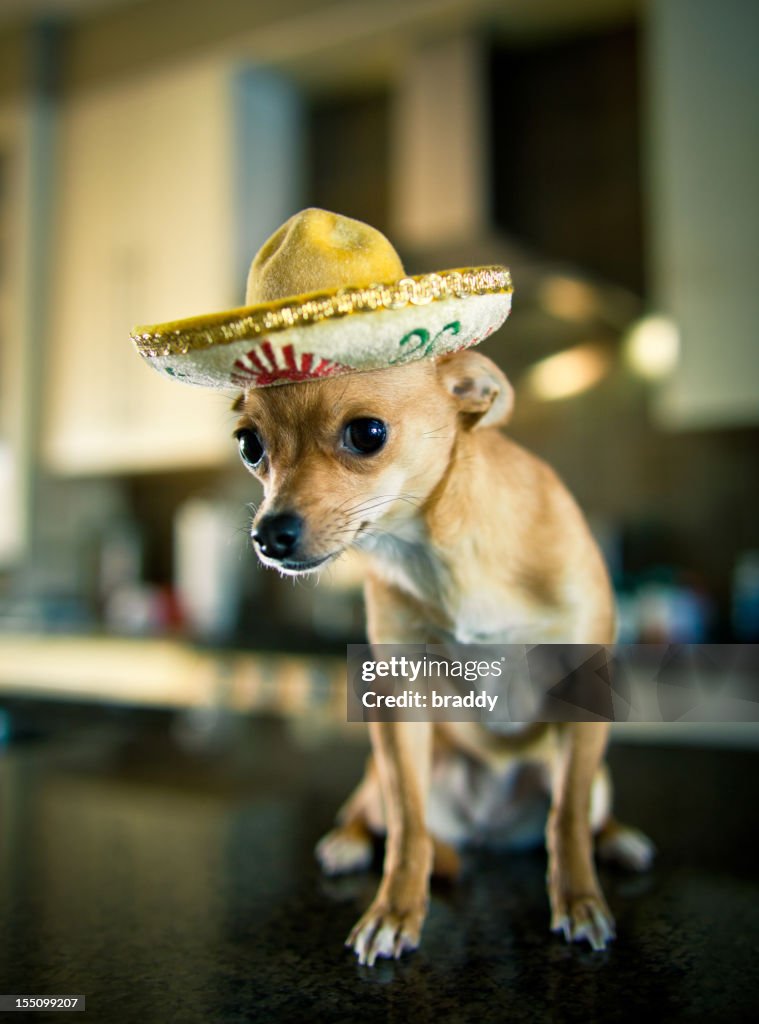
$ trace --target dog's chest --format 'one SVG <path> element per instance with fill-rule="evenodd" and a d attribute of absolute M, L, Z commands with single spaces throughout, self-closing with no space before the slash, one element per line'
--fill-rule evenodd
<path fill-rule="evenodd" d="M 452 568 L 434 553 L 425 539 L 421 527 L 410 526 L 403 534 L 385 534 L 360 545 L 373 555 L 376 568 L 384 579 L 415 599 L 430 612 L 430 625 L 443 633 L 445 637 L 463 643 L 533 643 L 541 639 L 550 640 L 555 630 L 555 614 L 527 603 L 519 592 L 490 579 L 470 565 Z"/>
<path fill-rule="evenodd" d="M 438 561 L 432 557 L 428 547 L 424 542 L 421 528 L 411 523 L 401 531 L 368 537 L 359 542 L 359 546 L 371 554 L 376 569 L 384 580 L 427 606 L 439 605 L 441 596 L 449 585 L 446 579 L 447 575 Z"/>

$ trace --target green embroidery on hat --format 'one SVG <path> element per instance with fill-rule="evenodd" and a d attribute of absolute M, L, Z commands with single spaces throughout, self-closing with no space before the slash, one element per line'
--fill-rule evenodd
<path fill-rule="evenodd" d="M 440 332 L 436 335 L 431 344 L 432 348 L 444 334 L 449 334 L 453 336 L 458 335 L 461 330 L 461 321 L 453 321 L 442 328 Z"/>
<path fill-rule="evenodd" d="M 422 358 L 428 356 L 437 346 L 440 339 L 447 334 L 455 336 L 460 333 L 461 327 L 460 321 L 453 321 L 442 328 L 434 337 L 430 338 L 430 332 L 424 328 L 417 328 L 404 335 L 399 342 L 399 347 L 404 351 L 397 357 L 390 360 L 390 365 L 408 361 L 416 357 Z M 405 347 L 410 345 L 416 339 L 416 344 L 412 347 Z"/>
<path fill-rule="evenodd" d="M 399 348 L 403 349 L 416 339 L 418 343 L 412 347 L 405 348 L 401 355 L 394 359 L 390 360 L 391 363 L 405 361 L 410 358 L 421 349 L 429 345 L 430 334 L 425 328 L 419 328 L 409 332 L 400 339 Z"/>

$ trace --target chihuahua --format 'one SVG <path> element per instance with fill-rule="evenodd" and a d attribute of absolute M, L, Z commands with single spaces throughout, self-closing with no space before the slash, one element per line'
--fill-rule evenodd
<path fill-rule="evenodd" d="M 352 546 L 367 553 L 365 598 L 370 643 L 613 643 L 616 616 L 609 579 L 601 556 L 577 505 L 551 468 L 495 429 L 507 421 L 512 408 L 513 389 L 496 364 L 477 352 L 466 350 L 438 359 L 319 380 L 252 389 L 234 403 L 240 417 L 236 432 L 244 465 L 263 483 L 264 498 L 251 527 L 259 560 L 289 576 L 317 572 Z M 599 854 L 637 870 L 647 868 L 654 850 L 646 836 L 612 819 L 609 777 L 603 761 L 609 726 L 602 722 L 531 723 L 499 736 L 478 722 L 370 722 L 372 752 L 364 778 L 339 813 L 336 827 L 320 841 L 316 854 L 327 874 L 367 868 L 373 855 L 372 834 L 386 834 L 382 879 L 376 896 L 346 940 L 362 964 L 373 965 L 378 957 L 396 957 L 417 947 L 427 908 L 431 873 L 454 875 L 458 864 L 456 849 L 491 817 L 519 832 L 529 813 L 528 801 L 540 799 L 551 808 L 542 823 L 547 849 L 551 929 L 601 950 L 614 935 L 614 923 L 594 870 L 594 834 Z"/>

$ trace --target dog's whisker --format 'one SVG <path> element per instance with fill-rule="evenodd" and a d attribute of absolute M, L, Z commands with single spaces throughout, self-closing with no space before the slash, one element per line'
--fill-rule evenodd
<path fill-rule="evenodd" d="M 338 512 L 343 510 L 348 501 L 352 500 L 354 496 L 350 495 L 342 502 L 336 507 L 335 511 Z M 358 507 L 355 504 L 352 508 Z M 369 499 L 364 499 L 367 500 Z"/>
<path fill-rule="evenodd" d="M 360 512 L 366 510 L 371 503 L 377 500 L 384 500 L 386 501 L 393 500 L 394 495 L 384 496 L 380 495 L 376 495 L 367 498 L 360 502 L 346 509 L 341 510 L 345 516 L 355 512 Z"/>
<path fill-rule="evenodd" d="M 447 424 L 441 424 L 439 427 L 423 432 L 420 436 L 424 438 L 433 437 L 450 437 L 451 435 L 447 433 L 445 434 L 440 434 L 439 432 L 447 428 Z"/>
<path fill-rule="evenodd" d="M 348 509 L 344 509 L 343 505 L 339 506 L 335 511 L 343 511 L 345 515 L 353 512 L 374 501 L 385 501 L 399 500 L 420 501 L 414 495 L 403 492 L 400 493 L 372 495 Z"/>
<path fill-rule="evenodd" d="M 368 499 L 363 504 L 344 511 L 345 516 L 353 514 L 356 518 L 366 512 L 372 511 L 381 506 L 396 501 L 402 501 L 415 507 L 421 507 L 421 502 L 416 496 L 408 494 L 401 493 L 384 496 L 375 496 L 374 499 Z"/>

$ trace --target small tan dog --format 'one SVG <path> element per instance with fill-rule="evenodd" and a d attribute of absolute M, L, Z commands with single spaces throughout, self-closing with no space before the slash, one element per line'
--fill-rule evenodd
<path fill-rule="evenodd" d="M 616 632 L 613 598 L 605 566 L 576 503 L 550 468 L 494 429 L 506 421 L 512 408 L 513 390 L 500 369 L 478 352 L 466 351 L 397 367 L 296 384 L 251 389 L 237 400 L 238 436 L 243 462 L 263 483 L 265 496 L 253 524 L 253 538 L 261 561 L 291 576 L 316 571 L 350 547 L 363 548 L 369 561 L 366 595 L 369 639 L 374 644 L 455 641 L 485 643 L 612 643 Z M 384 867 L 378 894 L 347 940 L 362 964 L 372 965 L 378 957 L 396 957 L 418 945 L 427 906 L 430 874 L 455 872 L 457 856 L 442 839 L 465 840 L 478 815 L 494 812 L 507 827 L 524 819 L 526 767 L 534 795 L 551 794 L 546 834 L 552 930 L 601 950 L 614 935 L 614 922 L 598 883 L 593 861 L 593 834 L 597 836 L 599 853 L 638 870 L 648 866 L 654 849 L 641 833 L 616 823 L 610 814 L 610 788 L 603 760 L 608 728 L 604 723 L 532 724 L 504 738 L 475 723 L 374 722 L 370 725 L 372 756 L 364 779 L 339 814 L 337 826 L 316 849 L 324 870 L 332 874 L 366 867 L 371 859 L 371 833 L 387 833 Z M 466 789 L 464 765 L 477 765 L 493 782 L 478 802 Z"/>
<path fill-rule="evenodd" d="M 352 546 L 364 549 L 371 563 L 366 588 L 369 639 L 374 644 L 455 642 L 608 644 L 615 638 L 613 599 L 604 564 L 575 503 L 551 469 L 494 430 L 508 419 L 513 389 L 494 363 L 471 349 L 503 324 L 510 310 L 512 286 L 508 268 L 496 266 L 462 268 L 408 277 L 392 244 L 373 227 L 329 211 L 310 209 L 295 214 L 264 243 L 251 264 L 244 307 L 136 329 L 132 338 L 141 356 L 166 377 L 205 387 L 242 389 L 238 435 L 243 462 L 263 482 L 265 497 L 252 528 L 260 560 L 286 574 L 315 572 Z M 337 827 L 318 845 L 317 854 L 326 872 L 353 871 L 370 863 L 372 831 L 388 835 L 380 891 L 347 940 L 363 965 L 416 948 L 426 912 L 430 872 L 453 873 L 457 862 L 451 845 L 494 831 L 523 838 L 536 808 L 550 799 L 547 832 L 552 929 L 601 949 L 613 935 L 613 921 L 595 876 L 592 836 L 597 833 L 599 852 L 641 869 L 651 860 L 652 846 L 643 835 L 612 821 L 608 779 L 603 763 L 608 727 L 598 723 L 531 724 L 504 738 L 475 723 L 373 722 L 370 727 L 373 753 L 365 778 L 340 813 Z"/>

